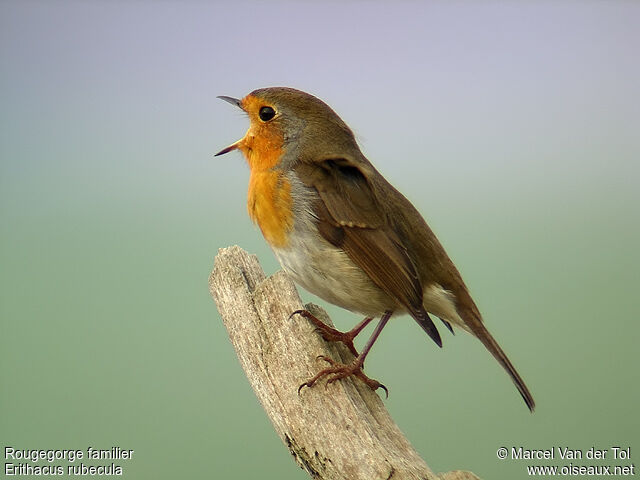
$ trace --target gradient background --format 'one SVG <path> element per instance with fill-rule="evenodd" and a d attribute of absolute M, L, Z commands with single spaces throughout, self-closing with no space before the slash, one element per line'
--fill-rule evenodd
<path fill-rule="evenodd" d="M 367 156 L 422 211 L 463 274 L 489 326 L 529 384 L 539 409 L 531 416 L 505 374 L 474 338 L 445 334 L 442 352 L 408 319 L 393 322 L 369 356 L 368 372 L 391 387 L 387 408 L 433 470 L 469 469 L 485 479 L 526 478 L 524 462 L 497 460 L 499 446 L 532 448 L 632 446 L 632 455 L 640 455 L 638 318 L 640 219 L 640 2 L 469 2 L 351 3 L 61 2 L 0 2 L 1 118 L 0 227 L 0 445 L 24 448 L 107 448 L 114 445 L 135 450 L 134 461 L 124 462 L 126 478 L 306 478 L 277 438 L 243 375 L 206 285 L 217 249 L 235 243 L 258 255 L 269 274 L 278 264 L 244 210 L 248 169 L 238 153 L 215 159 L 211 155 L 245 134 L 247 119 L 215 95 L 241 96 L 258 87 L 284 84 L 308 91 L 327 101 L 354 129 Z M 330 308 L 338 327 L 350 328 L 360 317 Z"/>

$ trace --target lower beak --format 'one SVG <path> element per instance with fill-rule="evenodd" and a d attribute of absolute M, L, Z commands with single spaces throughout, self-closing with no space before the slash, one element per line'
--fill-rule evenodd
<path fill-rule="evenodd" d="M 241 139 L 233 144 L 225 148 L 219 152 L 214 155 L 215 156 L 219 156 L 227 153 L 231 151 L 235 150 L 239 148 L 239 144 L 243 141 Z"/>

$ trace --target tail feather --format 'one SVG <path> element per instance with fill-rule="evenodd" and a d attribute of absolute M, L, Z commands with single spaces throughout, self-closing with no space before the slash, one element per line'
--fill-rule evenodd
<path fill-rule="evenodd" d="M 530 411 L 533 412 L 535 408 L 535 402 L 530 392 L 525 383 L 505 353 L 483 324 L 478 321 L 472 330 L 475 335 L 484 345 L 510 376 L 525 402 Z"/>
<path fill-rule="evenodd" d="M 455 335 L 455 331 L 454 331 L 452 326 L 451 323 L 446 320 L 439 317 L 441 321 L 447 328 L 451 333 L 451 334 Z"/>
<path fill-rule="evenodd" d="M 410 313 L 416 321 L 421 327 L 431 338 L 438 346 L 442 348 L 442 342 L 441 337 L 437 328 L 425 310 L 423 309 Z"/>

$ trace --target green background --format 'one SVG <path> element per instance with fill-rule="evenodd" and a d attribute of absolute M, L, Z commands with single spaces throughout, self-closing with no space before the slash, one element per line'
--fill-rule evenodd
<path fill-rule="evenodd" d="M 423 213 L 462 272 L 490 328 L 530 386 L 539 406 L 531 416 L 507 377 L 477 341 L 463 334 L 444 336 L 445 348 L 439 351 L 408 317 L 392 321 L 371 353 L 366 370 L 391 388 L 385 405 L 433 470 L 469 469 L 485 479 L 525 478 L 525 462 L 496 459 L 499 446 L 532 448 L 631 446 L 632 458 L 628 464 L 639 454 L 638 316 L 640 221 L 640 69 L 638 59 L 640 5 L 636 2 L 438 2 L 384 3 L 20 2 L 0 2 L 0 154 L 0 445 L 21 448 L 108 448 L 114 445 L 135 450 L 134 459 L 123 463 L 126 478 L 305 478 L 273 431 L 241 371 L 206 284 L 218 248 L 237 244 L 257 255 L 269 274 L 278 264 L 244 210 L 248 169 L 238 153 L 214 159 L 212 154 L 242 136 L 249 122 L 215 95 L 242 96 L 256 88 L 281 84 L 307 90 L 328 102 L 355 131 L 366 155 Z M 330 308 L 337 325 L 345 330 L 360 320 L 358 315 Z"/>

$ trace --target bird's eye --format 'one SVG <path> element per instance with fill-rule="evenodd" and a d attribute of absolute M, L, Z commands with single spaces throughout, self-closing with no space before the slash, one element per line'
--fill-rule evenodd
<path fill-rule="evenodd" d="M 261 120 L 266 122 L 267 121 L 271 120 L 275 115 L 276 114 L 275 110 L 271 107 L 267 106 L 264 106 L 260 108 L 259 112 L 259 116 Z"/>

